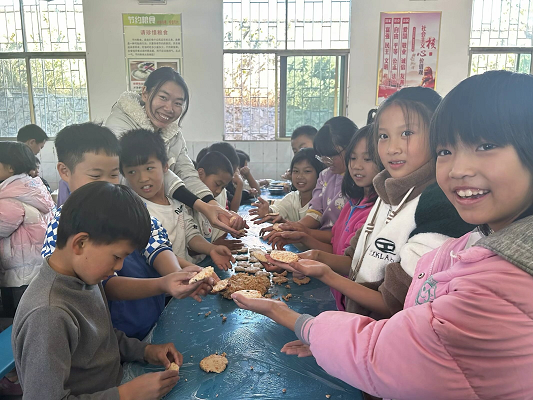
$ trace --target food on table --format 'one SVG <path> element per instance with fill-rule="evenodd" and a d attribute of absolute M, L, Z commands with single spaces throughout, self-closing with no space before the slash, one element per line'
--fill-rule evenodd
<path fill-rule="evenodd" d="M 200 281 L 206 278 L 210 277 L 215 273 L 213 267 L 209 266 L 205 268 L 200 272 L 194 276 L 189 280 L 189 284 L 192 284 Z"/>
<path fill-rule="evenodd" d="M 200 361 L 200 368 L 206 372 L 210 372 L 219 373 L 223 372 L 226 368 L 228 364 L 228 361 L 226 357 L 226 353 L 222 353 L 221 355 L 215 354 L 209 355 L 211 356 L 206 357 Z"/>

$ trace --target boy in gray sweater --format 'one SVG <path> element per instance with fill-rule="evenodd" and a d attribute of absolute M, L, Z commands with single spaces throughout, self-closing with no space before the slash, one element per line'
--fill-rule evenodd
<path fill-rule="evenodd" d="M 25 399 L 140 399 L 159 399 L 171 390 L 179 380 L 178 371 L 170 370 L 146 374 L 120 386 L 123 372 L 121 362 L 138 361 L 169 367 L 171 362 L 182 364 L 182 356 L 172 344 L 150 345 L 127 337 L 123 332 L 113 329 L 107 304 L 101 281 L 121 269 L 124 258 L 136 249 L 145 248 L 151 233 L 150 217 L 141 199 L 127 187 L 103 182 L 93 182 L 85 185 L 74 192 L 63 206 L 57 234 L 56 251 L 44 261 L 39 273 L 29 286 L 18 307 L 13 326 L 12 344 L 16 366 Z"/>

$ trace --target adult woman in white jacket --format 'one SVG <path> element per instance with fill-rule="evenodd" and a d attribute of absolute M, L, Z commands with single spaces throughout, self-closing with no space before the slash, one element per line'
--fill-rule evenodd
<path fill-rule="evenodd" d="M 113 107 L 111 114 L 105 123 L 117 136 L 129 130 L 142 128 L 151 130 L 161 135 L 165 143 L 169 159 L 169 170 L 165 176 L 165 187 L 167 194 L 202 213 L 207 217 L 212 225 L 235 234 L 245 226 L 244 221 L 235 214 L 236 218 L 227 211 L 218 206 L 209 189 L 202 183 L 194 166 L 188 155 L 186 144 L 182 134 L 180 124 L 188 110 L 189 104 L 189 90 L 183 78 L 170 67 L 162 67 L 151 73 L 147 79 L 140 95 L 134 92 L 124 92 Z"/>

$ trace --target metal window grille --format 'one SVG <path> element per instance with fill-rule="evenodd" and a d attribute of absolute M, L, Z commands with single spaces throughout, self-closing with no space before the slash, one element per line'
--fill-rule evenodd
<path fill-rule="evenodd" d="M 491 70 L 506 70 L 523 73 L 533 73 L 532 65 L 533 43 L 533 0 L 474 0 L 473 5 L 470 45 L 470 75 L 479 74 Z"/>
<path fill-rule="evenodd" d="M 346 68 L 349 49 L 351 0 L 223 0 L 224 28 L 225 140 L 271 140 L 275 138 L 289 138 L 295 127 L 305 124 L 312 124 L 318 128 L 328 119 L 337 115 L 343 115 L 346 96 Z"/>
<path fill-rule="evenodd" d="M 89 114 L 85 57 L 85 47 L 82 0 L 5 0 L 0 3 L 0 137 L 15 137 L 19 128 L 29 123 L 37 123 L 51 136 L 55 135 L 60 129 L 69 124 L 85 121 L 89 119 Z"/>

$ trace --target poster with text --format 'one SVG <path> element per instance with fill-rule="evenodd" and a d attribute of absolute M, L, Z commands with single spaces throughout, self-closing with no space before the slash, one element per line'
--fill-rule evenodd
<path fill-rule="evenodd" d="M 133 91 L 140 91 L 150 73 L 163 66 L 169 66 L 181 73 L 183 63 L 181 14 L 122 14 L 126 63 L 129 89 Z"/>
<path fill-rule="evenodd" d="M 377 105 L 403 87 L 420 86 L 435 89 L 436 87 L 440 30 L 441 12 L 400 12 L 394 13 L 382 12 L 381 17 L 377 93 Z"/>

